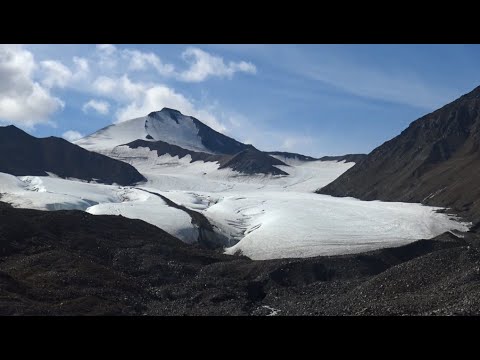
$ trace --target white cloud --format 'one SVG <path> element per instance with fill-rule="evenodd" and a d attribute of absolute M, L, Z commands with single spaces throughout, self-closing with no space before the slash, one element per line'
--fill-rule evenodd
<path fill-rule="evenodd" d="M 159 57 L 153 53 L 147 53 L 136 50 L 125 49 L 122 53 L 124 58 L 128 59 L 129 63 L 128 65 L 128 69 L 134 71 L 143 70 L 147 70 L 149 66 L 153 67 L 160 75 L 166 76 L 170 76 L 174 74 L 174 65 L 170 64 L 163 64 Z"/>
<path fill-rule="evenodd" d="M 57 61 L 51 60 L 41 61 L 40 65 L 45 74 L 42 80 L 41 79 L 42 84 L 48 88 L 57 87 L 63 88 L 70 82 L 73 75 L 69 68 Z"/>
<path fill-rule="evenodd" d="M 88 73 L 90 70 L 90 66 L 87 59 L 81 57 L 75 56 L 73 58 L 73 62 L 77 67 L 77 72 L 86 73 Z"/>
<path fill-rule="evenodd" d="M 98 59 L 98 64 L 101 68 L 108 69 L 112 69 L 116 67 L 118 63 L 117 56 L 117 49 L 114 45 L 108 44 L 102 44 L 96 46 L 96 56 Z"/>
<path fill-rule="evenodd" d="M 144 116 L 151 112 L 160 110 L 164 107 L 174 108 L 186 115 L 197 117 L 203 122 L 217 131 L 224 132 L 226 128 L 209 109 L 203 108 L 199 108 L 193 104 L 193 102 L 173 89 L 162 84 L 150 84 L 138 82 L 133 82 L 125 75 L 120 78 L 115 79 L 111 78 L 102 78 L 100 89 L 103 95 L 119 99 L 128 99 L 127 104 L 120 107 L 116 113 L 116 121 L 120 122 L 138 117 Z"/>
<path fill-rule="evenodd" d="M 235 62 L 231 61 L 226 64 L 223 58 L 218 56 L 213 55 L 201 49 L 193 47 L 189 47 L 183 52 L 181 57 L 190 67 L 184 71 L 178 71 L 173 64 L 164 63 L 158 55 L 151 52 L 145 52 L 134 49 L 118 49 L 114 46 L 105 44 L 96 46 L 96 54 L 99 66 L 103 68 L 121 68 L 127 72 L 132 71 L 145 71 L 151 68 L 155 69 L 160 76 L 167 77 L 172 77 L 179 81 L 192 82 L 200 82 L 205 80 L 209 77 L 222 77 L 231 78 L 237 72 L 256 74 L 256 68 L 254 64 L 245 61 Z"/>
<path fill-rule="evenodd" d="M 117 50 L 115 46 L 111 44 L 98 44 L 96 47 L 98 51 L 105 54 L 110 55 L 114 54 L 116 51 Z"/>
<path fill-rule="evenodd" d="M 107 115 L 109 112 L 110 105 L 108 102 L 104 101 L 97 100 L 91 99 L 86 103 L 82 106 L 82 110 L 85 114 L 86 113 L 91 109 L 102 115 Z"/>
<path fill-rule="evenodd" d="M 93 83 L 93 90 L 98 91 L 96 92 L 107 94 L 111 94 L 116 86 L 116 82 L 112 79 L 106 76 L 99 76 Z"/>
<path fill-rule="evenodd" d="M 50 123 L 49 118 L 55 112 L 64 107 L 64 103 L 58 98 L 51 95 L 48 89 L 44 87 L 33 79 L 33 73 L 37 66 L 35 62 L 33 54 L 29 51 L 18 45 L 0 45 L 0 119 L 4 122 L 21 124 L 27 127 L 32 127 L 36 124 L 41 123 Z"/>
<path fill-rule="evenodd" d="M 255 73 L 256 69 L 254 65 L 245 61 L 235 62 L 225 62 L 223 58 L 208 53 L 198 48 L 187 48 L 181 56 L 190 65 L 186 71 L 179 72 L 173 64 L 164 63 L 157 54 L 129 48 L 121 48 L 108 44 L 96 45 L 92 52 L 72 57 L 70 64 L 64 60 L 48 58 L 36 64 L 31 53 L 20 46 L 8 48 L 15 49 L 18 65 L 13 73 L 11 64 L 7 67 L 10 75 L 1 77 L 0 88 L 0 118 L 8 118 L 12 121 L 23 121 L 31 126 L 39 122 L 47 122 L 52 113 L 64 107 L 63 101 L 51 95 L 51 91 L 61 89 L 71 89 L 91 96 L 102 97 L 109 102 L 92 99 L 82 105 L 83 112 L 94 111 L 104 115 L 114 111 L 117 121 L 122 121 L 168 107 L 177 109 L 186 115 L 195 116 L 219 132 L 229 132 L 225 124 L 229 122 L 216 111 L 217 105 L 203 100 L 199 102 L 187 97 L 173 88 L 158 81 L 159 77 L 167 77 L 181 81 L 199 82 L 213 76 L 230 78 L 237 72 Z M 154 69 L 149 82 L 135 80 L 136 72 L 143 71 L 150 71 Z M 18 81 L 14 76 L 23 76 L 23 81 Z"/>
<path fill-rule="evenodd" d="M 74 56 L 73 59 L 74 69 L 72 70 L 62 63 L 55 60 L 45 60 L 40 62 L 40 68 L 42 75 L 41 83 L 46 87 L 50 89 L 54 87 L 63 88 L 68 87 L 66 86 L 73 87 L 78 86 L 80 82 L 86 79 L 90 71 L 88 59 Z"/>
<path fill-rule="evenodd" d="M 83 137 L 83 135 L 77 131 L 71 130 L 69 130 L 62 134 L 62 137 L 68 141 L 73 142 Z"/>
<path fill-rule="evenodd" d="M 198 48 L 190 47 L 183 52 L 182 57 L 186 62 L 190 64 L 190 68 L 187 70 L 179 74 L 178 78 L 183 81 L 190 82 L 202 82 L 210 76 L 224 77 L 231 78 L 235 72 L 256 73 L 256 67 L 251 63 L 243 61 L 239 62 L 234 62 L 230 61 L 227 66 L 221 57 L 212 55 Z"/>

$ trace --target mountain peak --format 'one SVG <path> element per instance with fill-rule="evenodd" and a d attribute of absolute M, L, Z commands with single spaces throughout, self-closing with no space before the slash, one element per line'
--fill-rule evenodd
<path fill-rule="evenodd" d="M 148 114 L 149 117 L 154 117 L 160 115 L 158 114 L 162 114 L 167 115 L 172 117 L 180 115 L 181 116 L 183 116 L 183 114 L 179 111 L 178 110 L 166 107 L 165 107 L 158 111 L 154 111 Z"/>
<path fill-rule="evenodd" d="M 15 141 L 12 139 L 16 139 L 13 137 L 19 137 L 28 138 L 32 136 L 29 134 L 17 127 L 13 125 L 10 125 L 6 126 L 0 127 L 0 138 L 2 142 L 7 141 Z"/>

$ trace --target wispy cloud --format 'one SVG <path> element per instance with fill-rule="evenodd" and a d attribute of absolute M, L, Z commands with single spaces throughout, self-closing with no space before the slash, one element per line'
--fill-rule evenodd
<path fill-rule="evenodd" d="M 62 134 L 62 137 L 68 141 L 73 142 L 83 137 L 83 136 L 80 132 L 72 130 L 69 130 Z"/>
<path fill-rule="evenodd" d="M 181 80 L 189 82 L 200 82 L 205 80 L 209 77 L 224 77 L 231 78 L 237 72 L 241 72 L 255 74 L 257 70 L 254 64 L 244 61 L 236 62 L 230 61 L 226 65 L 222 57 L 216 56 L 209 53 L 198 48 L 189 47 L 182 53 L 182 57 L 186 62 L 190 64 L 190 68 L 180 73 L 178 77 Z"/>
<path fill-rule="evenodd" d="M 425 81 L 422 77 L 411 70 L 398 68 L 394 72 L 371 68 L 348 61 L 343 58 L 327 59 L 314 64 L 298 66 L 295 71 L 311 79 L 323 82 L 356 96 L 412 106 L 432 110 L 455 98 L 457 94 L 451 89 L 441 88 Z"/>
<path fill-rule="evenodd" d="M 109 112 L 110 105 L 108 102 L 99 100 L 91 99 L 82 106 L 82 111 L 86 114 L 89 110 L 93 110 L 102 115 L 107 115 Z"/>
<path fill-rule="evenodd" d="M 255 74 L 257 70 L 253 63 L 245 61 L 231 61 L 225 62 L 224 58 L 220 56 L 212 54 L 197 47 L 189 47 L 182 53 L 180 58 L 188 65 L 188 68 L 183 70 L 173 64 L 164 62 L 158 55 L 151 52 L 145 52 L 135 49 L 119 49 L 113 45 L 103 44 L 105 45 L 97 45 L 97 51 L 96 56 L 98 63 L 102 68 L 113 69 L 121 66 L 126 72 L 133 71 L 148 71 L 153 69 L 161 76 L 167 78 L 172 78 L 178 81 L 187 82 L 201 82 L 206 80 L 211 77 L 215 77 L 231 79 L 235 73 L 240 72 L 251 74 Z"/>
<path fill-rule="evenodd" d="M 173 64 L 164 64 L 158 55 L 151 52 L 143 52 L 136 50 L 126 49 L 122 52 L 122 56 L 129 60 L 128 70 L 135 71 L 140 71 L 147 70 L 152 66 L 161 76 L 171 76 L 175 74 L 175 68 Z"/>

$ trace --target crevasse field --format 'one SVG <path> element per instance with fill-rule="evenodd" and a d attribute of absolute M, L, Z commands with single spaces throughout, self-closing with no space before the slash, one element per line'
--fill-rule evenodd
<path fill-rule="evenodd" d="M 64 180 L 54 176 L 36 177 L 31 176 L 19 177 L 0 173 L 0 199 L 17 207 L 47 210 L 76 209 L 86 211 L 92 214 L 113 214 L 143 220 L 159 227 L 189 244 L 198 240 L 198 230 L 187 213 L 179 209 L 168 206 L 160 197 L 147 192 L 151 191 L 161 194 L 174 202 L 204 214 L 217 230 L 229 238 L 231 243 L 225 244 L 225 252 L 230 255 L 239 252 L 253 259 L 264 259 L 342 254 L 400 245 L 420 239 L 428 239 L 449 230 L 467 231 L 470 224 L 460 222 L 452 216 L 436 212 L 437 208 L 416 204 L 373 201 L 368 202 L 350 198 L 338 198 L 312 193 L 317 189 L 331 182 L 354 164 L 334 161 L 319 161 L 305 162 L 280 158 L 291 166 L 278 166 L 291 176 L 272 176 L 268 175 L 246 176 L 227 169 L 218 169 L 218 163 L 190 162 L 189 156 L 180 159 L 169 155 L 157 156 L 156 152 L 143 148 L 133 150 L 125 146 L 118 146 L 108 155 L 133 164 L 149 181 L 134 187 L 126 187 L 82 182 L 74 179 Z"/>

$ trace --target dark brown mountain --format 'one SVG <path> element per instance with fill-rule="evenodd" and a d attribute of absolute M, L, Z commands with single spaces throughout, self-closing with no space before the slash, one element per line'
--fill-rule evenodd
<path fill-rule="evenodd" d="M 236 154 L 227 161 L 222 164 L 219 168 L 229 168 L 247 174 L 255 174 L 259 173 L 277 175 L 290 175 L 274 166 L 279 165 L 289 166 L 281 161 L 263 152 L 253 149 L 247 149 Z"/>
<path fill-rule="evenodd" d="M 458 213 L 475 222 L 480 220 L 480 86 L 471 92 L 433 112 L 422 117 L 415 121 L 399 135 L 375 149 L 360 163 L 351 168 L 334 181 L 316 192 L 337 196 L 350 196 L 365 200 L 372 200 L 376 199 L 388 201 L 420 202 L 430 205 L 450 207 Z"/>
<path fill-rule="evenodd" d="M 225 168 L 229 168 L 238 172 L 249 175 L 258 174 L 287 175 L 287 173 L 275 167 L 275 165 L 280 165 L 289 166 L 281 161 L 268 155 L 268 153 L 262 152 L 253 148 L 249 148 L 233 155 L 223 154 L 212 154 L 185 149 L 179 146 L 174 145 L 161 141 L 156 141 L 136 140 L 124 145 L 134 149 L 140 147 L 148 148 L 157 152 L 157 156 L 161 156 L 167 154 L 181 158 L 191 155 L 191 162 L 199 161 L 210 162 L 218 162 L 220 165 L 220 169 Z"/>
<path fill-rule="evenodd" d="M 108 184 L 116 183 L 120 185 L 129 185 L 146 180 L 135 168 L 128 164 L 97 153 L 88 151 L 63 139 L 55 137 L 36 138 L 11 125 L 4 127 L 0 127 L 0 172 L 7 173 L 18 176 L 28 175 L 45 176 L 49 172 L 53 173 L 62 178 L 75 178 L 89 181 L 93 180 Z"/>

